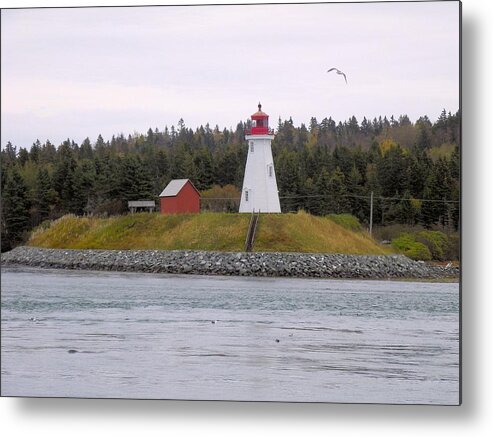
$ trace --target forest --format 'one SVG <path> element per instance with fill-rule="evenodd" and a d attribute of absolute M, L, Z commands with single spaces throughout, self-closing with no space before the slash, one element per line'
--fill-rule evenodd
<path fill-rule="evenodd" d="M 443 111 L 433 124 L 426 115 L 413 122 L 406 115 L 358 120 L 354 116 L 338 124 L 330 117 L 319 121 L 312 117 L 308 124 L 294 125 L 293 120 L 278 120 L 272 147 L 282 212 L 303 210 L 316 215 L 351 213 L 366 227 L 370 218 L 370 196 L 373 195 L 373 224 L 377 226 L 401 225 L 419 225 L 424 228 L 455 232 L 460 224 L 460 114 Z M 9 250 L 25 240 L 30 230 L 47 220 L 53 220 L 67 214 L 84 215 L 115 215 L 128 213 L 127 201 L 131 200 L 152 199 L 157 201 L 160 193 L 171 179 L 188 177 L 202 194 L 202 206 L 204 210 L 237 212 L 247 151 L 244 135 L 251 121 L 240 121 L 234 129 L 205 126 L 190 129 L 181 118 L 175 126 L 149 129 L 146 134 L 117 134 L 106 140 L 100 134 L 94 142 L 87 138 L 79 144 L 70 138 L 58 145 L 37 140 L 31 146 L 7 144 L 1 151 L 1 251 Z"/>

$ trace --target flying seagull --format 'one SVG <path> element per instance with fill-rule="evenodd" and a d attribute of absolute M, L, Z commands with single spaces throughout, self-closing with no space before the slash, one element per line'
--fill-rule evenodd
<path fill-rule="evenodd" d="M 343 75 L 347 85 L 347 79 L 345 73 L 338 69 L 334 67 L 335 68 L 332 68 L 326 71 L 329 72 L 333 71 L 335 70 L 337 74 L 342 75 Z"/>

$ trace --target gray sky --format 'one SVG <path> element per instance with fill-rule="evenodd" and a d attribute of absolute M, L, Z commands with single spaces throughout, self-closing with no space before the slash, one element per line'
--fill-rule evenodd
<path fill-rule="evenodd" d="M 340 122 L 355 114 L 357 118 L 406 114 L 414 121 L 423 114 L 436 119 L 443 108 L 455 112 L 459 106 L 459 2 L 423 3 L 218 6 L 70 9 L 2 10 L 1 25 L 1 144 L 11 141 L 15 146 L 28 147 L 38 138 L 43 142 L 47 139 L 57 145 L 68 137 L 79 143 L 87 136 L 94 142 L 100 132 L 106 140 L 114 134 L 145 133 L 149 127 L 163 129 L 183 118 L 186 126 L 194 128 L 209 122 L 211 126 L 233 127 L 256 111 L 259 99 L 275 128 L 278 118 L 293 118 L 295 125 L 330 116 Z M 325 72 L 331 67 L 338 67 L 347 74 L 348 86 L 340 75 Z"/>

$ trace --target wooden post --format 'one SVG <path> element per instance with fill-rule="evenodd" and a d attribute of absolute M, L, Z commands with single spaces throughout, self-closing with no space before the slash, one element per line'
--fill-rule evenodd
<path fill-rule="evenodd" d="M 369 231 L 371 237 L 372 235 L 373 215 L 373 191 L 371 192 L 370 201 L 370 218 Z"/>

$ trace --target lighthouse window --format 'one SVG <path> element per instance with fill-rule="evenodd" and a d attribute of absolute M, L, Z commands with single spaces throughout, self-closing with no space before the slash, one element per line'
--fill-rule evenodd
<path fill-rule="evenodd" d="M 273 177 L 273 166 L 271 165 L 268 166 L 268 171 L 269 177 Z"/>
<path fill-rule="evenodd" d="M 250 152 L 253 153 L 254 151 L 254 143 L 252 140 L 250 143 Z"/>
<path fill-rule="evenodd" d="M 248 202 L 249 200 L 249 194 L 248 190 L 245 190 L 245 201 Z"/>

